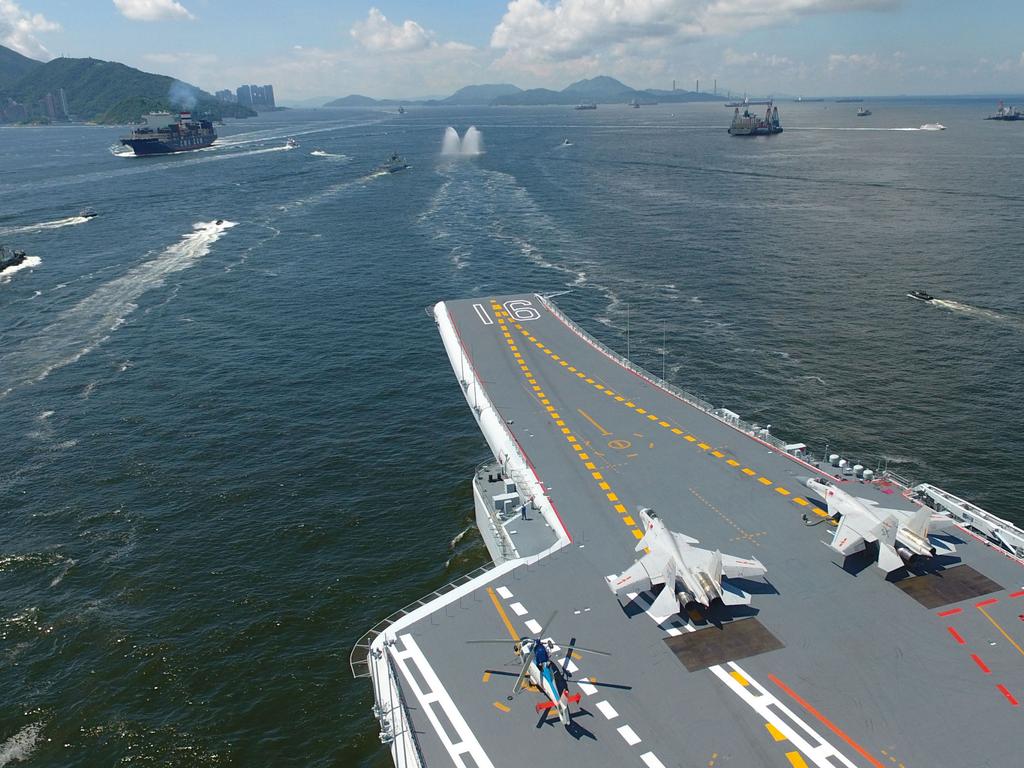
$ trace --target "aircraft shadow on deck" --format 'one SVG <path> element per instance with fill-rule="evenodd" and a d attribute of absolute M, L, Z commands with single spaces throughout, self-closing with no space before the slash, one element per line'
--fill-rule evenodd
<path fill-rule="evenodd" d="M 712 625 L 720 629 L 729 622 L 759 615 L 759 609 L 751 605 L 741 605 L 727 606 L 723 604 L 715 604 L 706 611 L 689 610 L 682 614 L 672 614 L 660 625 L 663 629 L 670 624 L 675 616 L 682 622 L 688 622 L 699 628 Z M 779 594 L 772 583 L 738 578 L 727 580 L 732 584 L 752 594 Z M 645 598 L 650 604 L 665 586 L 657 587 L 651 592 L 645 593 L 636 599 L 620 605 L 627 618 L 631 619 L 647 612 L 639 602 L 640 598 Z"/>
<path fill-rule="evenodd" d="M 885 575 L 885 581 L 896 582 L 910 577 L 931 574 L 940 575 L 943 570 L 961 563 L 962 559 L 956 555 L 936 555 L 936 556 L 915 561 Z M 878 545 L 869 543 L 861 552 L 852 554 L 846 557 L 841 564 L 833 561 L 833 564 L 855 577 L 868 568 L 876 566 L 878 558 Z"/>

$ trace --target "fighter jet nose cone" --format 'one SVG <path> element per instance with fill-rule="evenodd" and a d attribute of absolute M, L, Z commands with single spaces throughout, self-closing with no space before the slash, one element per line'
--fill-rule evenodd
<path fill-rule="evenodd" d="M 815 479 L 810 477 L 805 476 L 801 476 L 797 478 L 801 485 L 806 487 L 813 488 L 816 481 Z"/>

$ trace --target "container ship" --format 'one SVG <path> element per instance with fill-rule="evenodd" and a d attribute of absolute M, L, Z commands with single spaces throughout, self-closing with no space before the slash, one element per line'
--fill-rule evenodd
<path fill-rule="evenodd" d="M 160 155 L 194 150 L 209 147 L 218 138 L 211 121 L 202 119 L 193 120 L 191 112 L 181 112 L 176 115 L 166 112 L 146 114 L 143 119 L 145 124 L 133 131 L 129 136 L 121 138 L 121 144 L 130 147 L 136 156 Z"/>
<path fill-rule="evenodd" d="M 430 309 L 441 339 L 455 382 L 490 454 L 471 476 L 476 523 L 492 561 L 386 617 L 359 639 L 350 656 L 352 672 L 370 683 L 380 743 L 399 768 L 542 766 L 605 768 L 973 768 L 1020 765 L 1024 668 L 1024 530 L 947 491 L 827 450 L 819 455 L 653 375 L 589 335 L 546 296 L 517 294 L 443 301 Z"/>
<path fill-rule="evenodd" d="M 756 136 L 777 134 L 783 132 L 778 113 L 778 108 L 769 104 L 763 118 L 758 117 L 748 109 L 744 109 L 741 114 L 738 106 L 735 110 L 733 120 L 727 132 L 732 136 Z"/>

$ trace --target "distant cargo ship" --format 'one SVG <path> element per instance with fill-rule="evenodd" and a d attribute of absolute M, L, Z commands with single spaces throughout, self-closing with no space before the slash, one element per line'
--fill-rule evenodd
<path fill-rule="evenodd" d="M 193 120 L 190 112 L 182 112 L 175 115 L 165 112 L 149 113 L 144 117 L 145 125 L 132 131 L 130 135 L 120 140 L 122 145 L 130 147 L 136 156 L 159 155 L 199 149 L 210 146 L 218 138 L 210 120 Z"/>
<path fill-rule="evenodd" d="M 765 100 L 752 100 L 746 97 L 741 101 L 728 102 L 723 105 L 726 107 L 734 108 L 758 105 L 770 105 L 773 103 L 771 99 Z"/>
<path fill-rule="evenodd" d="M 735 136 L 756 136 L 777 134 L 783 132 L 779 117 L 778 109 L 770 104 L 763 118 L 758 117 L 745 108 L 741 115 L 739 108 L 735 109 L 733 120 L 728 130 L 729 134 Z"/>
<path fill-rule="evenodd" d="M 813 102 L 815 103 L 824 101 L 824 99 L 822 98 L 797 97 L 794 101 L 797 103 L 809 103 Z"/>
<path fill-rule="evenodd" d="M 1018 109 L 1012 106 L 1008 106 L 1004 105 L 1003 101 L 999 101 L 996 113 L 985 118 L 987 120 L 1012 121 L 1024 120 L 1024 114 Z"/>
<path fill-rule="evenodd" d="M 864 100 L 861 98 L 845 97 L 847 98 L 840 98 L 836 99 L 836 103 L 860 103 Z"/>
<path fill-rule="evenodd" d="M 573 108 L 576 110 L 597 110 L 597 107 L 596 103 L 580 103 Z"/>

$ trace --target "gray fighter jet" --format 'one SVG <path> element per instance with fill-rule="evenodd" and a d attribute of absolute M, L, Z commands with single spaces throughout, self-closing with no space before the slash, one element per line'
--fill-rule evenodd
<path fill-rule="evenodd" d="M 641 509 L 639 513 L 644 525 L 645 535 L 637 542 L 636 551 L 648 551 L 635 564 L 621 574 L 606 577 L 609 588 L 617 596 L 633 592 L 640 593 L 654 585 L 665 584 L 664 588 L 648 611 L 655 616 L 669 616 L 694 606 L 706 611 L 713 604 L 745 605 L 750 603 L 751 595 L 722 579 L 727 578 L 764 576 L 766 567 L 756 559 L 745 559 L 691 546 L 698 543 L 697 539 L 669 530 L 661 519 L 651 509 Z"/>

